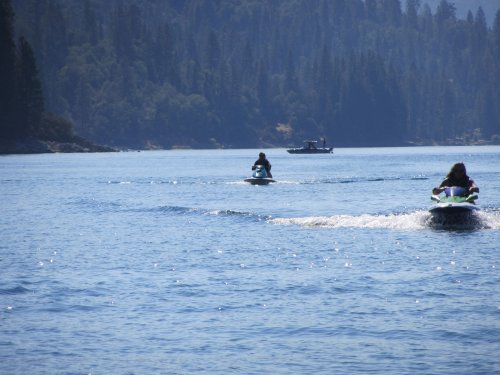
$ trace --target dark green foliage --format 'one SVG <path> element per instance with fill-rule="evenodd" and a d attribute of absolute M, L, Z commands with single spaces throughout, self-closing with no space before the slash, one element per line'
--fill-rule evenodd
<path fill-rule="evenodd" d="M 68 121 L 52 115 L 44 114 L 44 99 L 35 56 L 29 43 L 24 37 L 20 37 L 16 48 L 13 30 L 14 15 L 9 0 L 0 0 L 0 92 L 0 139 L 4 145 L 14 141 L 22 141 L 31 139 L 54 140 L 67 139 L 73 136 L 72 126 Z"/>
<path fill-rule="evenodd" d="M 19 138 L 26 138 L 32 136 L 36 136 L 39 132 L 41 117 L 44 110 L 44 102 L 42 90 L 34 55 L 30 46 L 26 40 L 21 37 L 18 43 L 19 54 L 18 57 L 18 70 L 17 87 L 18 93 L 17 104 L 19 107 L 19 117 L 18 121 L 19 125 L 18 134 Z"/>
<path fill-rule="evenodd" d="M 73 124 L 68 120 L 59 116 L 49 113 L 44 113 L 41 119 L 40 128 L 38 133 L 38 137 L 40 140 L 62 142 L 71 142 L 74 140 L 75 136 L 73 132 Z"/>
<path fill-rule="evenodd" d="M 0 59 L 0 138 L 10 140 L 17 140 L 35 137 L 39 129 L 40 121 L 44 108 L 43 96 L 34 55 L 29 43 L 21 36 L 16 50 L 14 39 L 13 29 L 14 15 L 9 0 L 0 0 L 0 48 L 1 52 Z"/>
<path fill-rule="evenodd" d="M 72 119 L 79 134 L 102 143 L 131 147 L 188 145 L 195 147 L 278 145 L 301 142 L 304 138 L 324 136 L 333 144 L 350 146 L 401 145 L 407 142 L 443 142 L 476 134 L 489 139 L 500 132 L 500 12 L 496 17 L 492 28 L 488 27 L 483 9 L 471 9 L 466 20 L 458 19 L 454 1 L 440 0 L 433 13 L 424 0 L 285 0 L 268 1 L 248 0 L 108 0 L 14 0 L 18 16 L 18 28 L 33 44 L 39 65 L 48 109 Z"/>
<path fill-rule="evenodd" d="M 17 134 L 18 112 L 16 105 L 17 90 L 16 85 L 16 47 L 14 41 L 13 26 L 14 16 L 10 1 L 6 0 L 0 0 L 0 138 L 15 138 Z"/>

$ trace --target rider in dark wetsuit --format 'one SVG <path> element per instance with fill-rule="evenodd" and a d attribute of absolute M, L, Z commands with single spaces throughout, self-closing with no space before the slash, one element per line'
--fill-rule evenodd
<path fill-rule="evenodd" d="M 252 170 L 255 170 L 255 166 L 258 165 L 263 165 L 266 170 L 266 172 L 269 178 L 272 178 L 271 170 L 271 166 L 270 162 L 266 159 L 266 155 L 262 152 L 260 152 L 259 155 L 259 159 L 255 161 L 254 165 L 252 166 Z"/>
<path fill-rule="evenodd" d="M 446 177 L 441 183 L 439 187 L 434 188 L 432 192 L 435 195 L 437 195 L 444 191 L 446 187 L 458 186 L 466 189 L 466 194 L 479 193 L 479 189 L 475 183 L 467 174 L 465 165 L 462 163 L 457 163 L 452 166 L 450 171 Z"/>

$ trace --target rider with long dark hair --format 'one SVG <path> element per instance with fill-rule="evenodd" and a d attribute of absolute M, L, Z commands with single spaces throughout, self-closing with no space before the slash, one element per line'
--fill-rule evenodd
<path fill-rule="evenodd" d="M 467 190 L 467 194 L 475 193 L 479 193 L 479 188 L 471 178 L 467 175 L 466 168 L 464 163 L 457 163 L 452 166 L 450 171 L 446 177 L 441 183 L 439 187 L 435 187 L 432 192 L 435 195 L 437 195 L 444 191 L 446 187 L 450 187 L 455 186 L 462 187 Z"/>

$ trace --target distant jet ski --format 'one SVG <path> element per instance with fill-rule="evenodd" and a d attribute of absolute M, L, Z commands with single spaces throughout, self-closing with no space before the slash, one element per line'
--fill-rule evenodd
<path fill-rule="evenodd" d="M 269 177 L 264 166 L 260 165 L 256 165 L 251 177 L 250 178 L 246 178 L 244 181 L 249 183 L 253 185 L 267 185 L 267 184 L 276 182 L 275 180 Z"/>
<path fill-rule="evenodd" d="M 447 222 L 459 222 L 468 220 L 473 213 L 479 209 L 474 202 L 478 197 L 477 193 L 468 195 L 466 190 L 462 187 L 452 186 L 454 187 L 447 187 L 444 191 L 446 196 L 432 195 L 431 199 L 437 203 L 431 207 L 429 211 L 436 220 Z"/>

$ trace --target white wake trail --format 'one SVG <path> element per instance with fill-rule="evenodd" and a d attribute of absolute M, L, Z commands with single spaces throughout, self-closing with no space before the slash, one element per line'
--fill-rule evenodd
<path fill-rule="evenodd" d="M 353 215 L 316 216 L 306 217 L 284 218 L 274 218 L 269 220 L 270 223 L 281 225 L 295 225 L 303 227 L 342 228 L 376 228 L 387 229 L 410 230 L 419 230 L 431 228 L 440 229 L 446 229 L 446 227 L 433 222 L 429 211 L 416 211 L 416 212 L 401 214 L 377 215 L 369 214 Z M 455 229 L 487 229 L 500 230 L 500 213 L 482 211 L 477 214 L 476 219 L 471 222 L 458 227 Z"/>
<path fill-rule="evenodd" d="M 285 218 L 275 218 L 270 220 L 271 223 L 286 225 L 296 225 L 306 227 L 311 227 L 362 228 L 375 228 L 398 229 L 423 229 L 427 227 L 427 223 L 430 219 L 430 214 L 425 211 L 420 211 L 408 214 L 375 215 L 365 214 L 357 216 L 348 215 L 344 215 L 309 217 Z"/>

